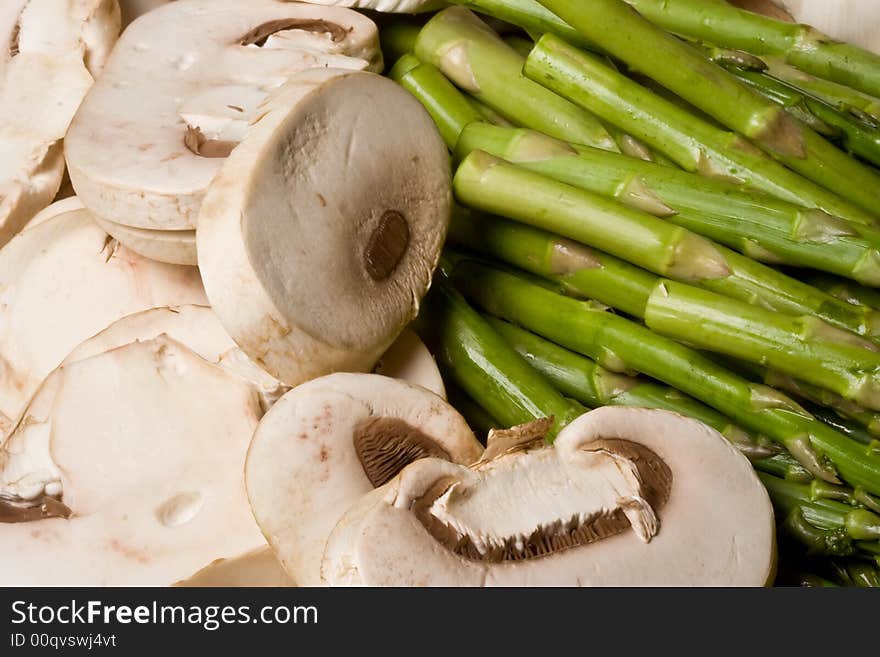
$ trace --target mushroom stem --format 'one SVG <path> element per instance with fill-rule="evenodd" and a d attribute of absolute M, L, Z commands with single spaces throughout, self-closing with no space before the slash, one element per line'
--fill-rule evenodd
<path fill-rule="evenodd" d="M 504 427 L 515 426 L 546 417 L 555 418 L 547 438 L 552 439 L 562 427 L 582 413 L 584 409 L 578 404 L 566 399 L 539 373 L 530 366 L 443 278 L 437 278 L 427 298 L 418 320 L 418 330 L 428 345 L 433 347 L 435 356 L 450 375 L 452 380 Z"/>

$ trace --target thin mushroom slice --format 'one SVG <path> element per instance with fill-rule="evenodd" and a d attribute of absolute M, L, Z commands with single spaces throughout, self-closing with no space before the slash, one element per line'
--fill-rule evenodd
<path fill-rule="evenodd" d="M 407 466 L 395 479 L 351 507 L 327 540 L 321 574 L 328 584 L 483 586 L 574 585 L 578 586 L 719 585 L 761 586 L 772 580 L 775 561 L 774 522 L 769 497 L 746 459 L 718 433 L 700 423 L 669 412 L 634 408 L 605 407 L 581 416 L 562 431 L 551 447 L 540 441 L 515 445 L 469 468 L 436 459 L 424 459 Z"/>
<path fill-rule="evenodd" d="M 205 360 L 180 343 L 164 335 L 151 340 L 136 342 L 68 364 L 56 370 L 30 406 L 47 413 L 19 426 L 25 431 L 41 425 L 49 437 L 48 452 L 58 471 L 66 517 L 0 525 L 0 581 L 13 585 L 168 585 L 188 577 L 207 562 L 237 556 L 260 548 L 265 543 L 249 510 L 241 473 L 249 440 L 262 413 L 259 396 L 251 384 Z"/>
<path fill-rule="evenodd" d="M 169 230 L 151 230 L 133 227 L 99 218 L 95 216 L 93 220 L 109 234 L 132 251 L 149 259 L 170 264 L 196 266 L 198 262 L 196 250 L 196 231 L 192 230 L 173 231 Z"/>
<path fill-rule="evenodd" d="M 420 300 L 427 290 L 445 238 L 451 206 L 449 155 L 427 113 L 410 95 L 388 79 L 370 73 L 328 70 L 307 72 L 294 77 L 267 104 L 267 111 L 223 165 L 202 205 L 197 236 L 199 263 L 211 304 L 232 337 L 252 359 L 290 386 L 335 371 L 368 371 L 417 313 Z"/>
<path fill-rule="evenodd" d="M 265 546 L 237 557 L 218 559 L 189 577 L 174 584 L 179 587 L 285 587 L 296 586 L 294 582 L 282 567 L 269 547 Z"/>
<path fill-rule="evenodd" d="M 446 400 L 446 392 L 443 380 L 436 362 L 428 349 L 415 332 L 406 328 L 388 350 L 381 357 L 374 368 L 373 373 L 382 375 L 390 378 L 401 379 L 408 383 L 421 386 Z"/>
<path fill-rule="evenodd" d="M 65 169 L 62 141 L 77 108 L 91 86 L 119 32 L 119 8 L 115 0 L 5 0 L 0 11 L 0 247 L 10 239 L 37 213 L 51 203 L 61 185 Z"/>
<path fill-rule="evenodd" d="M 55 201 L 32 217 L 25 226 L 23 230 L 29 229 L 57 216 L 84 209 L 82 202 L 75 196 L 70 196 Z"/>
<path fill-rule="evenodd" d="M 392 477 L 409 462 L 422 457 L 440 457 L 458 463 L 472 463 L 483 451 L 462 417 L 442 399 L 423 388 L 378 375 L 366 374 L 333 374 L 302 385 L 288 392 L 265 416 L 254 434 L 245 469 L 247 490 L 255 518 L 285 569 L 299 585 L 320 585 L 320 566 L 325 540 L 339 519 L 358 498 Z"/>
<path fill-rule="evenodd" d="M 382 67 L 377 28 L 369 18 L 351 10 L 275 0 L 178 0 L 150 11 L 128 26 L 114 49 L 100 78 L 85 98 L 70 127 L 65 150 L 71 181 L 86 206 L 100 218 L 138 228 L 193 231 L 203 196 L 222 163 L 261 111 L 261 102 L 292 75 L 305 69 L 329 67 L 359 69 Z"/>
<path fill-rule="evenodd" d="M 252 386 L 260 401 L 261 410 L 265 411 L 289 389 L 256 366 L 237 348 L 207 306 L 185 305 L 174 307 L 154 308 L 124 317 L 74 349 L 61 364 L 62 368 L 136 342 L 144 342 L 164 336 L 184 345 L 199 357 Z M 59 376 L 54 373 L 43 383 L 10 435 L 0 448 L 0 498 L 33 504 L 46 496 L 59 496 L 62 492 L 59 472 L 49 453 L 49 428 L 52 409 L 45 401 L 54 399 Z"/>
<path fill-rule="evenodd" d="M 78 344 L 124 316 L 154 307 L 207 303 L 197 269 L 149 261 L 121 246 L 94 223 L 87 212 L 78 210 L 55 216 L 21 233 L 0 251 L 0 436 L 4 435 L 42 381 Z"/>

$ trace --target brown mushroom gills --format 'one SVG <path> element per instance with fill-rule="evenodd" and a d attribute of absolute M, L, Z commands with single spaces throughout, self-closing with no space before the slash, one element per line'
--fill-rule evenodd
<path fill-rule="evenodd" d="M 258 47 L 264 46 L 269 36 L 279 32 L 294 29 L 318 33 L 327 33 L 335 44 L 347 36 L 349 31 L 340 25 L 321 19 L 297 19 L 293 18 L 269 21 L 258 26 L 242 36 L 239 42 L 242 46 L 254 45 Z"/>
<path fill-rule="evenodd" d="M 436 482 L 425 495 L 415 501 L 413 511 L 426 530 L 440 543 L 456 554 L 469 560 L 498 563 L 536 559 L 572 548 L 586 545 L 627 531 L 631 526 L 621 507 L 611 513 L 595 515 L 582 522 L 576 518 L 558 521 L 548 526 L 539 527 L 525 542 L 512 536 L 502 547 L 480 553 L 469 536 L 463 536 L 434 516 L 431 511 L 435 502 L 458 480 L 454 478 L 445 478 Z M 658 515 L 669 499 L 672 490 L 673 478 L 671 469 L 654 451 L 639 443 L 621 439 L 605 439 L 590 443 L 590 451 L 604 450 L 630 460 L 635 464 L 642 486 L 642 496 Z"/>
<path fill-rule="evenodd" d="M 211 158 L 226 158 L 238 144 L 238 142 L 207 139 L 199 128 L 187 125 L 184 137 L 184 145 L 194 154 L 202 157 Z"/>
<path fill-rule="evenodd" d="M 27 504 L 20 504 L 0 499 L 0 523 L 13 523 L 37 521 L 52 518 L 69 518 L 72 514 L 72 510 L 56 498 L 44 495 L 39 499 Z"/>
<path fill-rule="evenodd" d="M 354 447 L 365 474 L 374 488 L 384 485 L 400 472 L 407 465 L 419 459 L 431 457 L 452 460 L 448 452 L 437 444 L 433 439 L 415 427 L 400 419 L 387 417 L 374 417 L 366 420 L 356 427 L 353 436 Z"/>

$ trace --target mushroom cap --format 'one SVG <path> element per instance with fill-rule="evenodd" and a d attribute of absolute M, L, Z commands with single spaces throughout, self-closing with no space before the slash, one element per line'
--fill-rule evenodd
<path fill-rule="evenodd" d="M 171 264 L 197 266 L 198 262 L 196 251 L 196 230 L 183 230 L 177 231 L 139 228 L 105 220 L 93 215 L 95 222 L 118 241 L 132 251 L 149 259 Z"/>
<path fill-rule="evenodd" d="M 211 304 L 232 337 L 252 359 L 290 386 L 335 371 L 368 371 L 417 312 L 420 300 L 427 290 L 445 238 L 451 207 L 449 155 L 427 112 L 407 92 L 386 78 L 363 72 L 320 70 L 298 74 L 267 103 L 268 111 L 251 128 L 245 140 L 227 158 L 203 203 L 197 236 L 199 263 Z"/>
<path fill-rule="evenodd" d="M 295 387 L 271 408 L 255 431 L 245 467 L 245 480 L 255 519 L 287 572 L 300 585 L 320 585 L 320 564 L 325 541 L 340 517 L 360 497 L 375 487 L 370 475 L 377 477 L 382 466 L 398 469 L 409 460 L 430 453 L 441 453 L 457 463 L 471 463 L 483 452 L 464 419 L 442 399 L 423 388 L 378 375 L 338 373 Z M 370 462 L 370 474 L 365 470 L 362 458 Z"/>
<path fill-rule="evenodd" d="M 241 116 L 240 126 L 257 117 L 260 107 L 252 98 L 264 98 L 295 72 L 314 67 L 365 68 L 382 66 L 376 26 L 366 17 L 350 10 L 274 0 L 177 0 L 146 13 L 127 28 L 108 59 L 105 70 L 83 102 L 72 123 L 65 144 L 71 182 L 87 208 L 106 220 L 146 229 L 194 230 L 202 197 L 225 158 L 196 154 L 203 125 L 188 125 L 182 115 L 194 100 L 208 93 L 215 123 L 232 112 Z"/>
<path fill-rule="evenodd" d="M 119 32 L 119 8 L 115 0 L 7 0 L 0 9 L 0 247 L 21 230 L 31 217 L 51 203 L 60 187 L 64 172 L 64 160 L 61 142 L 80 103 L 92 84 Z"/>
<path fill-rule="evenodd" d="M 188 577 L 205 563 L 246 553 L 265 544 L 248 507 L 241 473 L 248 443 L 262 413 L 258 396 L 251 384 L 205 360 L 180 343 L 164 335 L 144 342 L 136 342 L 65 365 L 56 370 L 34 399 L 20 430 L 46 432 L 49 455 L 58 468 L 65 504 L 72 512 L 71 517 L 0 525 L 0 581 L 12 585 L 167 585 Z"/>
<path fill-rule="evenodd" d="M 666 411 L 606 406 L 581 416 L 560 433 L 553 446 L 508 452 L 470 468 L 435 459 L 416 460 L 385 486 L 351 507 L 327 540 L 321 574 L 329 584 L 492 586 L 554 585 L 600 586 L 691 585 L 764 585 L 773 579 L 775 559 L 774 520 L 768 495 L 746 459 L 717 432 L 697 422 Z M 671 476 L 665 504 L 644 505 L 649 472 L 657 472 L 647 456 L 620 458 L 609 446 L 614 439 L 645 447 L 668 466 Z M 593 541 L 572 544 L 558 533 L 576 518 L 581 523 L 613 518 L 609 492 L 621 495 L 618 505 L 633 526 L 600 538 L 587 532 L 576 535 Z M 497 558 L 498 539 L 505 538 L 508 551 L 535 550 L 542 556 L 519 560 L 471 558 L 449 548 L 426 527 L 428 520 L 443 531 L 458 527 L 451 540 L 467 536 L 469 545 Z M 641 485 L 634 490 L 621 477 L 627 468 L 603 466 L 602 453 L 611 453 L 619 467 L 630 459 Z M 527 485 L 534 476 L 543 483 L 539 488 Z M 653 514 L 659 525 L 643 524 Z M 546 554 L 546 545 L 564 546 Z"/>
<path fill-rule="evenodd" d="M 124 316 L 152 307 L 207 303 L 197 269 L 160 263 L 148 260 L 119 245 L 94 223 L 84 209 L 53 216 L 19 234 L 0 251 L 0 435 L 4 435 L 44 378 L 80 343 Z"/>

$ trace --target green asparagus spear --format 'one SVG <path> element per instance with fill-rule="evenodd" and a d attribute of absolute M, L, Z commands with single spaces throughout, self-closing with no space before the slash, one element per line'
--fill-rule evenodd
<path fill-rule="evenodd" d="M 858 285 L 850 281 L 823 274 L 808 273 L 802 278 L 809 284 L 853 305 L 867 306 L 876 309 L 880 309 L 880 291 L 862 285 Z"/>
<path fill-rule="evenodd" d="M 790 455 L 784 452 L 768 458 L 758 460 L 753 462 L 755 468 L 758 470 L 786 480 L 804 484 L 808 484 L 814 480 L 813 475 Z"/>
<path fill-rule="evenodd" d="M 394 21 L 383 27 L 380 31 L 380 42 L 386 64 L 391 64 L 397 61 L 404 55 L 413 51 L 416 39 L 421 28 L 417 24 L 405 21 Z"/>
<path fill-rule="evenodd" d="M 876 389 L 880 364 L 880 354 L 865 347 L 873 345 L 809 317 L 796 318 L 765 310 L 687 285 L 661 279 L 621 261 L 544 232 L 491 217 L 468 220 L 459 216 L 454 219 L 451 230 L 453 240 L 538 275 L 556 281 L 563 288 L 594 299 L 644 320 L 648 328 L 667 336 L 700 347 L 771 367 L 870 404 L 880 403 Z"/>
<path fill-rule="evenodd" d="M 564 394 L 592 408 L 608 405 L 654 408 L 672 411 L 702 422 L 718 431 L 752 460 L 765 459 L 774 455 L 774 449 L 763 437 L 756 438 L 716 411 L 672 388 L 641 379 L 609 371 L 593 361 L 502 320 L 488 316 L 488 321 L 497 332 L 508 341 L 515 350 Z"/>
<path fill-rule="evenodd" d="M 726 47 L 742 50 L 759 55 L 769 54 L 781 56 L 790 64 L 815 75 L 846 85 L 875 96 L 880 95 L 880 56 L 852 45 L 836 41 L 807 26 L 777 20 L 736 8 L 725 2 L 708 3 L 703 0 L 625 0 L 647 19 L 672 32 Z M 566 4 L 581 7 L 594 3 L 578 3 L 565 0 Z M 551 8 L 559 2 L 541 3 Z M 565 20 L 566 13 L 555 12 Z"/>
<path fill-rule="evenodd" d="M 490 107 L 468 94 L 463 94 L 466 99 L 482 118 L 483 121 L 495 126 L 513 128 L 515 124 Z"/>
<path fill-rule="evenodd" d="M 739 70 L 729 67 L 724 67 L 739 79 L 769 99 L 781 105 L 794 116 L 821 134 L 835 141 L 839 141 L 845 150 L 875 165 L 880 166 L 880 131 L 875 120 L 858 119 L 849 112 L 841 111 L 786 84 L 760 72 Z"/>
<path fill-rule="evenodd" d="M 454 179 L 454 188 L 458 200 L 469 207 L 514 219 L 564 236 L 623 259 L 656 274 L 695 284 L 743 301 L 760 304 L 788 314 L 814 314 L 834 325 L 861 335 L 874 336 L 878 331 L 877 313 L 854 307 L 728 249 L 714 244 L 691 232 L 656 217 L 578 188 L 564 184 L 493 157 L 481 151 L 473 151 L 459 166 Z"/>
<path fill-rule="evenodd" d="M 533 128 L 555 137 L 576 143 L 594 146 L 608 150 L 617 150 L 616 144 L 602 124 L 595 116 L 523 76 L 522 71 L 524 59 L 473 13 L 460 7 L 451 7 L 438 13 L 423 27 L 415 44 L 415 53 L 421 60 L 435 65 L 456 85 L 516 124 Z"/>
<path fill-rule="evenodd" d="M 586 108 L 668 156 L 685 170 L 749 185 L 786 201 L 809 207 L 815 207 L 854 223 L 876 227 L 876 204 L 867 210 L 789 169 L 761 152 L 739 136 L 697 116 L 676 104 L 667 100 L 607 66 L 599 57 L 573 47 L 549 33 L 542 37 L 526 61 L 524 70 L 527 76 Z"/>
<path fill-rule="evenodd" d="M 840 474 L 850 485 L 863 487 L 872 494 L 880 494 L 880 455 L 865 451 L 865 447 L 838 433 L 815 419 L 784 395 L 763 385 L 754 384 L 718 365 L 693 349 L 652 332 L 648 329 L 607 311 L 605 307 L 563 296 L 523 278 L 471 260 L 461 260 L 452 272 L 454 282 L 474 303 L 489 313 L 512 322 L 594 360 L 609 369 L 620 371 L 614 364 L 622 364 L 674 387 L 723 413 L 748 430 L 768 437 L 784 445 L 794 457 L 818 477 L 839 483 L 813 451 L 818 450 L 835 465 Z"/>
<path fill-rule="evenodd" d="M 721 243 L 757 260 L 809 267 L 838 274 L 872 285 L 880 285 L 880 251 L 868 240 L 858 237 L 856 227 L 817 210 L 784 202 L 730 183 L 648 163 L 633 162 L 631 158 L 593 148 L 570 145 L 529 130 L 500 128 L 482 123 L 471 123 L 460 135 L 455 156 L 461 160 L 474 150 L 481 150 L 562 182 L 594 192 L 647 212 Z M 875 230 L 860 229 L 880 244 L 880 235 Z"/>
<path fill-rule="evenodd" d="M 818 553 L 847 556 L 855 553 L 856 547 L 853 542 L 860 540 L 872 542 L 880 540 L 880 516 L 866 509 L 854 508 L 848 504 L 825 498 L 815 498 L 812 493 L 812 486 L 782 479 L 759 471 L 758 476 L 767 489 L 775 508 L 786 518 L 784 522 L 784 527 Z"/>
<path fill-rule="evenodd" d="M 446 387 L 447 398 L 449 402 L 465 419 L 476 435 L 485 443 L 486 436 L 491 430 L 504 427 L 458 386 L 452 381 L 453 377 L 441 366 L 441 371 Z"/>
<path fill-rule="evenodd" d="M 653 289 L 646 308 L 645 323 L 652 330 L 707 350 L 766 365 L 817 386 L 825 388 L 870 409 L 880 410 L 880 353 L 870 350 L 870 344 L 812 317 L 792 317 L 727 298 L 709 291 L 672 281 L 661 281 Z"/>
<path fill-rule="evenodd" d="M 393 67 L 390 76 L 419 100 L 427 110 L 436 124 L 447 146 L 454 148 L 464 127 L 473 121 L 482 121 L 482 116 L 437 68 L 430 64 L 424 64 L 415 59 L 416 65 L 411 67 L 413 55 L 406 55 Z"/>
<path fill-rule="evenodd" d="M 460 5 L 476 12 L 504 21 L 522 28 L 532 36 L 537 37 L 548 32 L 557 34 L 572 43 L 585 47 L 589 45 L 577 31 L 551 12 L 534 0 L 451 0 L 452 4 Z"/>
<path fill-rule="evenodd" d="M 538 0 L 571 25 L 587 38 L 643 74 L 647 75 L 729 128 L 748 137 L 769 154 L 800 174 L 872 212 L 880 205 L 880 175 L 851 158 L 810 129 L 796 121 L 781 108 L 743 84 L 725 70 L 704 58 L 698 50 L 645 20 L 622 0 L 594 0 L 584 3 L 573 3 L 569 0 Z"/>
<path fill-rule="evenodd" d="M 866 118 L 880 121 L 880 98 L 865 94 L 850 87 L 810 75 L 773 57 L 763 57 L 762 61 L 766 64 L 768 74 L 808 94 L 812 95 L 841 110 L 850 112 L 858 118 Z"/>
<path fill-rule="evenodd" d="M 515 352 L 461 296 L 439 275 L 426 299 L 416 328 L 427 343 L 433 347 L 435 355 L 455 383 L 492 417 L 508 427 L 551 416 L 556 418 L 549 436 L 555 436 L 563 426 L 581 414 L 582 410 L 578 405 L 566 399 L 547 381 Z"/>

